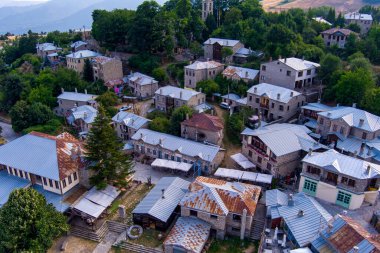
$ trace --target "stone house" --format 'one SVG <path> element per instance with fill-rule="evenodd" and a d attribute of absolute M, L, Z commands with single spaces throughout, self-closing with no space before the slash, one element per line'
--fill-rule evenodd
<path fill-rule="evenodd" d="M 123 78 L 123 69 L 121 60 L 117 59 L 118 58 L 113 58 L 102 56 L 98 56 L 92 59 L 93 72 L 94 80 L 103 80 L 105 84 L 106 83 L 110 81 L 117 80 L 119 80 Z"/>
<path fill-rule="evenodd" d="M 85 62 L 87 60 L 91 60 L 98 56 L 100 56 L 101 55 L 97 53 L 89 50 L 82 50 L 69 54 L 70 55 L 66 55 L 66 60 L 67 68 L 73 70 L 79 74 L 82 75 L 83 73 Z"/>
<path fill-rule="evenodd" d="M 62 48 L 56 46 L 52 43 L 45 43 L 39 44 L 39 42 L 36 46 L 37 54 L 40 58 L 44 58 L 51 54 L 61 52 L 62 50 Z"/>
<path fill-rule="evenodd" d="M 323 39 L 326 46 L 328 47 L 332 46 L 337 45 L 338 48 L 344 48 L 348 37 L 351 34 L 355 34 L 355 33 L 348 29 L 340 28 L 332 28 L 325 31 L 321 32 L 321 36 Z"/>
<path fill-rule="evenodd" d="M 222 73 L 223 77 L 230 80 L 237 81 L 242 81 L 246 83 L 250 83 L 250 84 L 254 82 L 259 79 L 258 78 L 259 70 L 257 70 L 233 66 L 228 66 Z"/>
<path fill-rule="evenodd" d="M 185 89 L 180 88 L 168 85 L 164 87 L 159 88 L 155 93 L 155 108 L 168 113 L 172 111 L 176 108 L 185 105 L 192 107 L 199 106 L 206 103 L 206 97 L 204 93 L 198 92 L 193 90 Z"/>
<path fill-rule="evenodd" d="M 194 173 L 211 174 L 221 163 L 224 157 L 224 152 L 222 152 L 219 146 L 212 146 L 189 140 L 175 136 L 154 131 L 146 129 L 139 129 L 132 137 L 133 144 L 135 153 L 146 156 L 152 159 L 156 159 L 156 158 L 191 164 L 193 164 L 192 170 L 193 168 Z"/>
<path fill-rule="evenodd" d="M 181 123 L 181 137 L 192 140 L 201 142 L 210 143 L 216 145 L 221 145 L 223 138 L 223 134 L 224 126 L 222 120 L 218 117 L 203 113 L 198 114 L 194 114 L 191 118 L 187 118 L 186 120 Z"/>
<path fill-rule="evenodd" d="M 133 135 L 141 128 L 147 128 L 150 121 L 150 120 L 135 114 L 129 112 L 121 111 L 116 114 L 112 119 L 114 126 L 115 129 L 119 138 L 124 141 L 130 140 Z"/>
<path fill-rule="evenodd" d="M 37 132 L 32 132 L 0 147 L 0 158 L 1 170 L 6 170 L 8 174 L 27 180 L 30 184 L 27 186 L 34 185 L 41 186 L 44 190 L 61 195 L 66 193 L 80 182 L 80 170 L 84 169 L 85 165 L 82 157 L 83 151 L 82 143 L 73 136 L 65 132 L 57 136 L 53 136 Z"/>
<path fill-rule="evenodd" d="M 318 113 L 318 116 L 316 133 L 320 135 L 322 140 L 334 148 L 352 156 L 357 156 L 370 162 L 380 163 L 378 156 L 380 149 L 379 142 L 380 144 L 380 117 L 360 109 L 356 108 L 355 104 L 351 107 L 337 106 L 331 110 Z"/>
<path fill-rule="evenodd" d="M 260 73 L 260 77 L 259 82 L 263 82 L 268 83 L 290 89 L 300 89 L 313 85 L 314 80 L 317 76 L 318 68 L 321 66 L 317 63 L 311 62 L 306 60 L 295 58 L 285 58 L 261 64 Z"/>
<path fill-rule="evenodd" d="M 70 45 L 71 49 L 71 50 L 73 53 L 76 52 L 83 50 L 88 50 L 89 48 L 89 47 L 88 43 L 87 43 L 83 41 L 77 41 L 75 42 Z"/>
<path fill-rule="evenodd" d="M 334 150 L 329 150 L 322 153 L 310 152 L 303 160 L 303 167 L 299 187 L 299 191 L 307 194 L 341 206 L 350 210 L 360 208 L 364 202 L 375 204 L 378 198 L 378 192 L 380 184 L 380 165 L 375 164 L 353 157 L 342 154 Z"/>
<path fill-rule="evenodd" d="M 185 67 L 184 68 L 184 77 L 185 87 L 187 88 L 196 89 L 196 86 L 198 82 L 206 80 L 213 79 L 224 70 L 224 65 L 218 62 L 213 61 L 209 61 L 203 62 L 197 61 Z"/>
<path fill-rule="evenodd" d="M 73 108 L 85 105 L 89 105 L 95 108 L 97 108 L 97 103 L 95 100 L 97 96 L 92 94 L 87 94 L 87 90 L 85 90 L 85 93 L 78 93 L 76 88 L 74 92 L 65 92 L 62 88 L 62 94 L 57 97 L 58 107 L 54 109 L 54 111 L 57 115 L 62 116 L 67 116 L 70 111 Z"/>
<path fill-rule="evenodd" d="M 95 108 L 89 105 L 83 105 L 81 106 L 72 108 L 69 113 L 68 117 L 66 118 L 68 123 L 71 125 L 80 132 L 83 133 L 88 133 L 88 132 L 92 126 L 93 122 L 94 122 L 98 112 Z"/>
<path fill-rule="evenodd" d="M 204 58 L 221 62 L 223 60 L 222 49 L 225 48 L 230 48 L 232 51 L 233 55 L 229 56 L 226 60 L 228 63 L 232 59 L 234 54 L 241 48 L 244 48 L 244 44 L 243 44 L 238 40 L 223 39 L 217 38 L 209 38 L 208 40 L 204 42 Z"/>
<path fill-rule="evenodd" d="M 356 24 L 360 27 L 360 31 L 361 35 L 363 35 L 367 34 L 371 27 L 373 22 L 373 17 L 369 14 L 365 14 L 354 12 L 352 13 L 348 13 L 344 15 L 344 17 L 346 25 L 352 24 Z"/>
<path fill-rule="evenodd" d="M 301 112 L 299 118 L 299 122 L 314 131 L 316 130 L 317 126 L 318 113 L 332 110 L 335 108 L 330 106 L 323 104 L 319 101 L 316 103 L 308 103 L 305 105 L 301 107 Z M 320 136 L 317 137 L 320 138 Z"/>
<path fill-rule="evenodd" d="M 138 72 L 133 72 L 135 73 L 131 73 L 128 77 L 128 85 L 134 95 L 135 96 L 142 99 L 144 98 L 148 98 L 153 97 L 155 93 L 158 89 L 158 81 L 151 77 Z"/>
<path fill-rule="evenodd" d="M 304 126 L 284 123 L 275 123 L 277 124 L 268 125 L 260 127 L 254 130 L 247 127 L 241 134 L 243 136 L 242 141 L 242 154 L 248 158 L 251 162 L 255 164 L 257 171 L 272 174 L 275 178 L 294 177 L 299 171 L 301 159 L 311 150 L 324 150 L 328 148 L 318 143 L 308 135 L 311 131 Z"/>
<path fill-rule="evenodd" d="M 182 217 L 187 217 L 191 216 L 207 222 L 211 225 L 211 231 L 215 231 L 217 239 L 223 239 L 227 235 L 238 236 L 242 238 L 248 238 L 251 232 L 253 219 L 256 211 L 256 207 L 261 193 L 261 187 L 249 184 L 237 182 L 229 182 L 222 180 L 199 176 L 195 180 L 189 187 L 189 191 L 183 198 L 180 203 Z"/>
<path fill-rule="evenodd" d="M 306 100 L 305 96 L 298 92 L 293 90 L 270 84 L 264 83 L 259 84 L 251 87 L 247 92 L 247 105 L 254 110 L 255 110 L 256 114 L 261 116 L 262 120 L 267 121 L 279 120 L 286 121 L 298 114 L 300 112 L 301 106 L 303 106 Z"/>
<path fill-rule="evenodd" d="M 214 4 L 214 0 L 202 0 L 202 20 L 205 21 L 206 21 L 206 20 L 209 15 L 213 15 Z"/>
<path fill-rule="evenodd" d="M 239 106 L 239 100 L 241 100 L 241 98 L 238 94 L 232 93 L 228 93 L 228 94 L 221 96 L 222 102 L 227 103 L 230 107 L 234 109 L 235 107 Z"/>

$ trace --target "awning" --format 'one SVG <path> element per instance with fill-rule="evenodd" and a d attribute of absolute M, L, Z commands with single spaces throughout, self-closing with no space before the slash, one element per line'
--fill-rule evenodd
<path fill-rule="evenodd" d="M 227 178 L 231 178 L 240 180 L 243 176 L 244 171 L 240 171 L 231 169 L 223 168 L 219 168 L 215 173 L 214 175 L 220 177 Z"/>
<path fill-rule="evenodd" d="M 193 165 L 188 163 L 172 161 L 170 160 L 160 159 L 156 158 L 151 165 L 153 167 L 164 168 L 182 171 L 184 172 L 188 172 L 192 167 Z"/>
<path fill-rule="evenodd" d="M 321 135 L 319 134 L 313 133 L 309 133 L 309 137 L 310 136 L 314 138 L 319 139 L 321 138 Z"/>
<path fill-rule="evenodd" d="M 310 120 L 308 121 L 304 124 L 305 126 L 310 128 L 315 129 L 317 128 L 318 124 L 316 120 Z"/>
<path fill-rule="evenodd" d="M 246 158 L 243 154 L 239 153 L 236 154 L 231 156 L 232 159 L 244 169 L 248 169 L 255 168 L 256 166 Z"/>
<path fill-rule="evenodd" d="M 267 184 L 271 184 L 273 177 L 272 175 L 264 174 L 253 172 L 242 171 L 233 169 L 221 168 L 219 168 L 215 173 L 214 175 L 219 177 L 235 179 L 239 180 L 243 180 L 253 182 Z"/>

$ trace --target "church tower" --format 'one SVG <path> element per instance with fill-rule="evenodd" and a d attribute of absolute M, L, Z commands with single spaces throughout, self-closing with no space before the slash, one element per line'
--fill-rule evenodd
<path fill-rule="evenodd" d="M 202 18 L 204 22 L 207 19 L 208 15 L 213 15 L 213 0 L 202 0 Z"/>

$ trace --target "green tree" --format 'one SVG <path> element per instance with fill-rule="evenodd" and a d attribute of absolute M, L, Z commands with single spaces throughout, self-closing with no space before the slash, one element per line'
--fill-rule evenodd
<path fill-rule="evenodd" d="M 361 29 L 359 25 L 355 23 L 352 23 L 348 25 L 347 28 L 348 29 L 357 33 L 360 33 Z"/>
<path fill-rule="evenodd" d="M 115 115 L 117 111 L 115 107 L 116 106 L 120 103 L 119 102 L 117 95 L 114 92 L 110 91 L 108 91 L 104 93 L 96 98 L 96 100 L 99 104 L 103 106 L 107 112 L 109 116 L 111 116 Z"/>
<path fill-rule="evenodd" d="M 165 133 L 169 133 L 171 123 L 169 119 L 165 117 L 155 117 L 150 123 L 149 121 L 149 126 L 148 126 L 151 130 Z"/>
<path fill-rule="evenodd" d="M 379 115 L 380 115 L 380 106 L 379 108 L 380 100 L 380 88 L 375 88 L 370 90 L 369 90 L 364 97 L 362 102 L 361 104 L 364 109 L 374 114 Z"/>
<path fill-rule="evenodd" d="M 17 74 L 12 72 L 4 77 L 0 86 L 0 91 L 2 94 L 0 101 L 1 106 L 3 110 L 8 112 L 11 108 L 20 98 L 23 88 L 23 81 L 21 76 Z"/>
<path fill-rule="evenodd" d="M 209 80 L 202 81 L 197 83 L 196 89 L 198 90 L 202 89 L 202 92 L 206 94 L 206 96 L 211 97 L 213 93 L 218 93 L 219 91 L 219 86 L 214 80 L 208 79 Z"/>
<path fill-rule="evenodd" d="M 53 205 L 47 203 L 45 197 L 40 194 L 32 188 L 18 189 L 11 193 L 7 202 L 0 210 L 0 252 L 46 252 L 52 245 L 53 241 L 64 233 L 68 231 L 69 227 L 66 222 L 66 217 L 62 214 L 56 211 Z"/>
<path fill-rule="evenodd" d="M 195 41 L 193 41 L 190 45 L 190 51 L 194 56 L 195 60 L 196 59 L 198 58 L 204 54 L 204 51 L 201 44 L 199 42 Z"/>
<path fill-rule="evenodd" d="M 38 102 L 42 104 L 46 105 L 51 108 L 53 108 L 56 104 L 56 99 L 53 95 L 53 92 L 51 88 L 47 86 L 40 85 L 37 87 L 32 89 L 29 94 L 27 100 L 30 104 L 36 103 Z"/>
<path fill-rule="evenodd" d="M 31 104 L 29 108 L 28 119 L 30 126 L 44 124 L 50 120 L 53 119 L 54 115 L 51 109 L 47 106 L 39 102 L 38 102 Z"/>
<path fill-rule="evenodd" d="M 85 59 L 84 63 L 83 74 L 83 79 L 88 82 L 92 82 L 94 81 L 93 70 L 92 65 L 89 59 Z"/>
<path fill-rule="evenodd" d="M 165 69 L 161 68 L 156 68 L 152 71 L 152 75 L 157 81 L 161 82 L 160 83 L 168 80 L 168 77 L 166 73 Z"/>
<path fill-rule="evenodd" d="M 326 54 L 321 60 L 320 64 L 321 66 L 319 72 L 319 77 L 323 82 L 325 84 L 331 85 L 331 77 L 334 72 L 342 70 L 343 67 L 340 58 L 334 55 L 330 54 Z"/>
<path fill-rule="evenodd" d="M 233 55 L 233 52 L 231 48 L 227 47 L 223 47 L 222 50 L 222 56 L 224 61 L 227 61 L 227 58 Z"/>
<path fill-rule="evenodd" d="M 118 138 L 116 133 L 111 124 L 111 120 L 107 115 L 103 106 L 99 106 L 98 110 L 98 114 L 89 132 L 87 141 L 85 145 L 86 151 L 86 159 L 90 164 L 89 168 L 96 173 L 90 179 L 90 183 L 99 189 L 103 189 L 109 184 L 115 185 L 119 187 L 126 187 L 128 183 L 127 178 L 132 172 L 132 162 L 129 156 L 126 155 L 122 152 L 123 144 Z"/>
<path fill-rule="evenodd" d="M 19 132 L 26 128 L 30 126 L 29 119 L 29 106 L 26 101 L 20 100 L 13 106 L 9 113 L 12 123 L 12 127 L 15 132 Z"/>
<path fill-rule="evenodd" d="M 173 112 L 170 119 L 170 133 L 172 133 L 174 135 L 180 136 L 181 134 L 181 127 L 180 123 L 185 120 L 187 116 L 190 117 L 191 117 L 193 113 L 193 109 L 186 105 L 183 105 L 183 106 L 176 108 Z"/>

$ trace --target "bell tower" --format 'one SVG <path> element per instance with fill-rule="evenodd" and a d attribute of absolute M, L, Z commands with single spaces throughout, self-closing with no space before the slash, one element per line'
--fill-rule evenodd
<path fill-rule="evenodd" d="M 213 15 L 213 0 L 202 0 L 202 20 L 205 21 L 207 19 L 208 15 Z"/>

